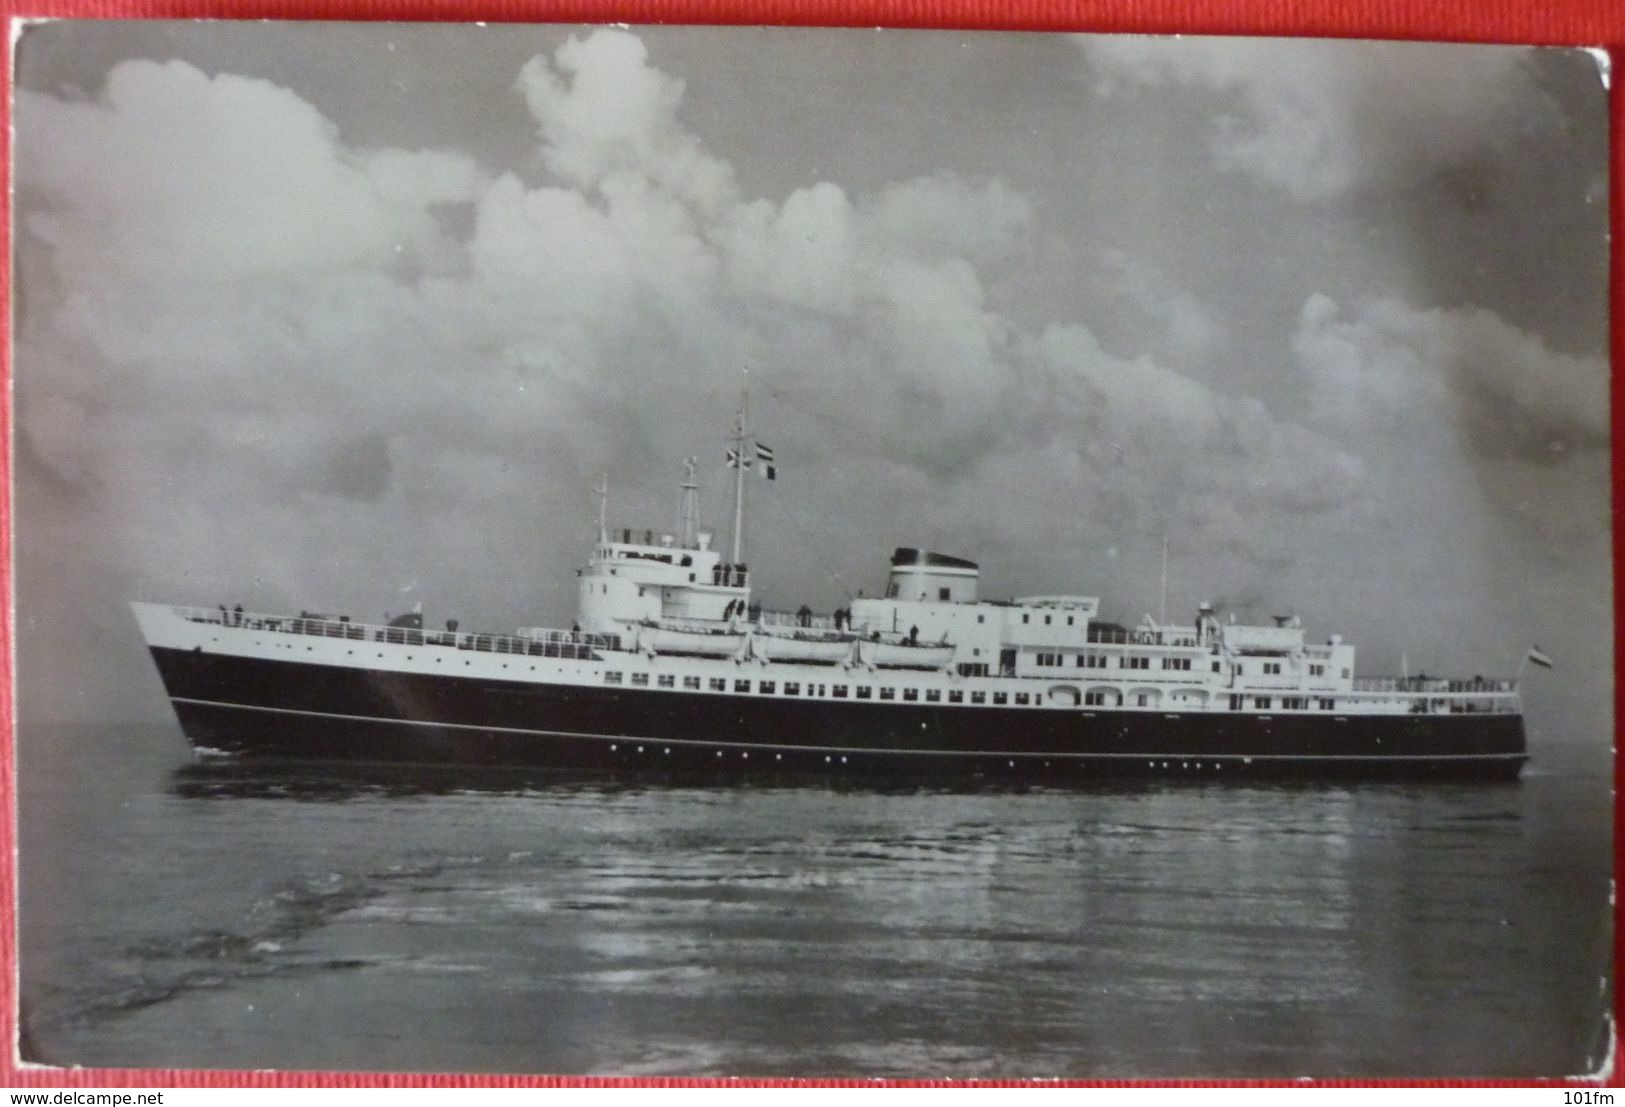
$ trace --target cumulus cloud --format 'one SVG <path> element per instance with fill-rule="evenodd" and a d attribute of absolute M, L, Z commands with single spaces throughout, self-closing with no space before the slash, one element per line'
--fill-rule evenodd
<path fill-rule="evenodd" d="M 1355 191 L 1409 186 L 1486 153 L 1510 150 L 1534 128 L 1551 126 L 1558 119 L 1550 97 L 1540 88 L 1529 64 L 1529 52 L 1504 48 L 1406 43 L 1350 43 L 1334 41 L 1185 38 L 1172 42 L 1141 38 L 1088 36 L 1077 39 L 1104 92 L 1126 94 L 1169 86 L 1230 96 L 1234 107 L 1217 119 L 1209 136 L 1215 162 L 1303 200 L 1324 200 Z"/>
<path fill-rule="evenodd" d="M 1583 358 L 1552 351 L 1542 340 L 1479 308 L 1418 310 L 1392 299 L 1376 299 L 1347 312 L 1321 293 L 1306 301 L 1292 345 L 1310 379 L 1311 401 L 1317 420 L 1328 427 L 1361 428 L 1375 422 L 1412 424 L 1444 420 L 1470 434 L 1478 451 L 1492 455 L 1510 453 L 1538 460 L 1556 458 L 1571 450 L 1605 448 L 1610 440 L 1607 365 L 1602 357 Z"/>
<path fill-rule="evenodd" d="M 1225 329 L 1199 300 L 1157 267 L 1143 259 L 1135 258 L 1119 248 L 1103 251 L 1101 262 L 1106 284 L 1121 302 L 1152 330 L 1160 333 L 1172 359 L 1179 365 L 1197 365 L 1211 358 L 1226 341 Z"/>
<path fill-rule="evenodd" d="M 396 151 L 379 155 L 345 149 L 333 126 L 301 98 L 268 82 L 227 75 L 211 77 L 184 63 L 134 61 L 112 69 L 101 97 L 95 102 L 68 102 L 22 90 L 17 97 L 18 146 L 30 153 L 18 163 L 18 187 L 40 197 L 28 220 L 28 229 L 50 245 L 82 281 L 97 273 L 107 282 L 224 279 L 264 273 L 302 274 L 347 266 L 385 264 L 434 233 L 427 207 L 471 198 L 477 180 L 471 160 L 456 154 Z"/>

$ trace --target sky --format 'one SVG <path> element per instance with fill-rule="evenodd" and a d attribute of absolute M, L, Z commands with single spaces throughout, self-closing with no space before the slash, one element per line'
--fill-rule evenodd
<path fill-rule="evenodd" d="M 980 561 L 986 598 L 1066 591 L 1101 596 L 1104 617 L 1127 622 L 1158 609 L 1162 539 L 1168 539 L 1168 617 L 1185 619 L 1205 599 L 1248 619 L 1296 612 L 1316 639 L 1340 632 L 1360 648 L 1363 672 L 1511 673 L 1532 642 L 1558 660 L 1526 694 L 1536 748 L 1607 749 L 1613 684 L 1608 392 L 1606 101 L 1594 59 L 1580 51 L 1430 44 L 849 30 L 63 22 L 29 28 L 16 58 L 16 527 L 20 712 L 24 720 L 162 719 L 166 707 L 124 602 L 136 599 L 381 616 L 410 608 L 495 630 L 572 621 L 577 567 L 595 538 L 596 484 L 607 476 L 611 525 L 673 530 L 684 456 L 699 457 L 704 520 L 726 538 L 729 504 L 723 445 L 748 369 L 753 430 L 778 455 L 779 481 L 751 483 L 745 546 L 762 602 L 827 609 L 882 586 L 890 549 L 913 544 Z"/>

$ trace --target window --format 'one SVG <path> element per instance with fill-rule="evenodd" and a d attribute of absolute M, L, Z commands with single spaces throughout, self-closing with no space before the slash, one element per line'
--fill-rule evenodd
<path fill-rule="evenodd" d="M 697 676 L 683 676 L 683 687 L 687 689 L 698 690 L 701 686 L 701 679 Z"/>
<path fill-rule="evenodd" d="M 889 584 L 886 593 L 886 598 L 897 598 L 899 593 L 899 587 L 898 583 L 894 581 Z"/>
<path fill-rule="evenodd" d="M 1023 692 L 1015 694 L 1015 702 L 1019 705 L 1026 705 L 1031 701 L 1028 693 Z"/>
<path fill-rule="evenodd" d="M 1309 675 L 1318 677 L 1324 675 L 1324 665 L 1320 664 L 1311 664 L 1309 667 Z"/>
<path fill-rule="evenodd" d="M 902 695 L 903 700 L 909 702 L 917 701 L 918 697 L 918 690 L 913 688 L 904 688 Z"/>
<path fill-rule="evenodd" d="M 1229 698 L 1229 705 L 1231 710 L 1236 711 L 1242 710 L 1244 706 L 1244 697 L 1239 694 L 1232 694 Z"/>
<path fill-rule="evenodd" d="M 1051 625 L 1052 621 L 1052 617 L 1049 615 L 1045 615 L 1044 618 L 1045 625 Z"/>
<path fill-rule="evenodd" d="M 774 694 L 776 690 L 776 681 L 765 680 L 758 683 L 758 692 L 761 694 Z"/>
<path fill-rule="evenodd" d="M 1086 706 L 1103 706 L 1105 702 L 1105 694 L 1101 691 L 1090 691 L 1085 694 L 1084 701 Z"/>
<path fill-rule="evenodd" d="M 1131 669 L 1149 669 L 1149 657 L 1141 656 L 1131 656 L 1124 659 L 1124 667 Z"/>
<path fill-rule="evenodd" d="M 831 695 L 836 698 L 846 698 L 848 694 L 848 686 L 842 684 L 832 685 Z"/>
<path fill-rule="evenodd" d="M 1321 710 L 1335 710 L 1335 700 L 1331 698 L 1319 698 L 1318 705 Z"/>
<path fill-rule="evenodd" d="M 647 686 L 649 682 L 649 675 L 646 673 L 632 673 L 630 679 L 630 683 L 634 686 Z"/>
<path fill-rule="evenodd" d="M 1136 696 L 1136 705 L 1142 707 L 1149 706 L 1150 702 L 1150 695 L 1147 693 L 1138 693 Z"/>
<path fill-rule="evenodd" d="M 606 671 L 604 675 L 604 680 L 606 684 L 618 684 L 622 683 L 623 675 L 621 671 Z"/>
<path fill-rule="evenodd" d="M 978 691 L 971 693 L 971 703 L 976 704 L 984 704 L 986 701 L 986 693 Z"/>
<path fill-rule="evenodd" d="M 863 699 L 871 699 L 872 690 L 870 686 L 856 686 L 856 698 Z"/>
<path fill-rule="evenodd" d="M 1265 662 L 1263 665 L 1263 673 L 1266 675 L 1279 675 L 1281 671 L 1281 666 L 1279 662 Z"/>
<path fill-rule="evenodd" d="M 963 703 L 963 692 L 959 691 L 950 691 L 948 694 L 948 702 L 953 703 Z"/>
<path fill-rule="evenodd" d="M 939 590 L 939 601 L 948 601 L 950 598 L 950 589 L 946 587 L 941 587 Z"/>
<path fill-rule="evenodd" d="M 794 682 L 786 681 L 784 687 L 784 693 L 787 695 L 799 695 L 801 690 L 799 682 Z"/>
<path fill-rule="evenodd" d="M 985 614 L 978 614 L 977 619 L 978 623 L 985 623 Z"/>
<path fill-rule="evenodd" d="M 1283 698 L 1283 708 L 1289 710 L 1302 710 L 1307 708 L 1307 698 L 1303 697 L 1289 697 Z"/>
<path fill-rule="evenodd" d="M 659 687 L 666 688 L 672 688 L 675 684 L 675 677 L 670 674 L 662 674 L 657 677 L 657 683 Z"/>
<path fill-rule="evenodd" d="M 1007 693 L 1001 692 L 994 692 L 992 699 L 994 704 L 999 705 L 1005 705 L 1009 702 Z"/>
<path fill-rule="evenodd" d="M 1341 674 L 1343 679 L 1349 679 L 1350 675 L 1350 670 L 1347 668 L 1343 668 Z"/>
<path fill-rule="evenodd" d="M 891 687 L 882 687 L 879 691 L 879 700 L 895 700 L 896 690 Z"/>
<path fill-rule="evenodd" d="M 1218 674 L 1221 670 L 1221 664 L 1218 660 L 1214 660 L 1211 665 L 1211 671 Z"/>
<path fill-rule="evenodd" d="M 1030 621 L 1030 615 L 1024 612 L 1022 616 L 1022 620 L 1023 624 L 1028 624 Z"/>
<path fill-rule="evenodd" d="M 711 678 L 709 681 L 709 690 L 721 692 L 726 690 L 726 681 L 721 678 Z"/>
<path fill-rule="evenodd" d="M 1272 708 L 1272 698 L 1267 696 L 1254 697 L 1254 709 L 1267 710 Z"/>
<path fill-rule="evenodd" d="M 1067 617 L 1066 626 L 1074 626 L 1074 617 L 1069 615 Z"/>
<path fill-rule="evenodd" d="M 941 694 L 939 690 L 932 689 L 926 691 L 926 701 L 933 703 L 940 702 Z"/>

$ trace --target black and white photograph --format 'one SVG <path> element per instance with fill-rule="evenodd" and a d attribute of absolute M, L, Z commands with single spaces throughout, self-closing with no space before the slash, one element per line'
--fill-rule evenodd
<path fill-rule="evenodd" d="M 22 24 L 13 37 L 13 487 L 20 1056 L 39 1065 L 716 1077 L 1373 1078 L 1588 1076 L 1612 1065 L 1614 609 L 1610 482 L 1607 60 L 1589 49 L 1434 43 L 854 29 L 61 20 Z"/>

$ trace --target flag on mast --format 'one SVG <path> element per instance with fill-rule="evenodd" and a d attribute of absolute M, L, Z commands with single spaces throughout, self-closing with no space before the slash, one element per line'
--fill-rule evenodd
<path fill-rule="evenodd" d="M 756 460 L 760 463 L 758 471 L 763 478 L 771 481 L 776 479 L 777 470 L 773 449 L 758 441 L 756 445 Z M 750 463 L 747 458 L 746 465 Z"/>
<path fill-rule="evenodd" d="M 728 448 L 726 452 L 727 467 L 749 469 L 752 463 L 751 458 L 742 454 L 738 449 Z"/>
<path fill-rule="evenodd" d="M 1548 654 L 1537 645 L 1532 645 L 1527 655 L 1528 661 L 1547 669 L 1553 668 L 1554 663 Z"/>

